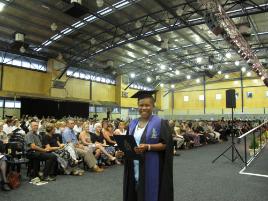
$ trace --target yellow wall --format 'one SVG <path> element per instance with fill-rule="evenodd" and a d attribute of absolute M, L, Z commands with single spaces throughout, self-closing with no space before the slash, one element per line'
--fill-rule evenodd
<path fill-rule="evenodd" d="M 2 89 L 3 91 L 12 92 L 31 94 L 36 94 L 40 95 L 47 96 L 49 95 L 50 83 L 50 75 L 47 73 L 45 73 L 34 71 L 12 67 L 4 66 L 3 76 Z"/>
<path fill-rule="evenodd" d="M 242 113 L 242 105 L 241 84 L 240 80 L 224 81 L 223 82 L 208 84 L 206 84 L 206 114 L 219 114 L 223 113 L 226 114 L 231 112 L 231 110 L 226 108 L 226 90 L 232 88 L 238 93 L 238 97 L 236 101 L 236 106 L 235 113 Z M 268 107 L 268 97 L 266 97 L 266 91 L 268 91 L 267 87 L 263 85 L 262 80 L 258 79 L 251 78 L 243 81 L 244 111 L 243 113 L 263 113 L 264 109 Z M 204 109 L 204 101 L 199 101 L 199 95 L 203 94 L 203 86 L 197 86 L 195 87 L 190 87 L 179 91 L 175 91 L 174 96 L 175 101 L 174 108 L 174 114 L 202 114 Z M 247 92 L 253 92 L 253 98 L 247 98 Z M 189 96 L 189 102 L 183 102 L 183 96 Z M 221 100 L 216 100 L 216 94 L 221 94 L 222 96 Z"/>
<path fill-rule="evenodd" d="M 24 69 L 16 68 L 17 67 L 4 66 L 3 75 L 2 89 L 0 93 L 1 96 L 17 96 L 15 97 L 24 96 L 30 96 L 47 98 L 51 98 L 86 101 L 90 101 L 90 81 L 71 78 L 68 80 L 65 86 L 65 89 L 60 89 L 52 88 L 52 79 L 54 79 L 51 72 L 41 72 Z M 104 101 L 115 102 L 115 86 L 111 85 L 94 82 L 92 82 L 92 101 Z M 66 80 L 66 76 L 64 76 L 62 80 Z"/>
<path fill-rule="evenodd" d="M 8 96 L 10 97 L 31 96 L 47 98 L 52 98 L 85 101 L 96 101 L 96 102 L 100 101 L 114 103 L 119 103 L 121 107 L 137 107 L 137 99 L 125 98 L 121 96 L 122 92 L 126 87 L 126 86 L 119 77 L 117 80 L 117 86 L 104 84 L 95 82 L 92 82 L 92 100 L 90 100 L 90 81 L 77 79 L 73 78 L 69 78 L 64 90 L 60 89 L 51 88 L 53 79 L 56 77 L 51 71 L 45 72 L 41 72 L 7 66 L 4 66 L 3 75 L 2 89 L 0 92 L 0 96 Z M 191 84 L 189 81 L 185 83 L 180 83 L 176 85 L 176 88 L 180 88 L 180 90 L 174 92 L 174 110 L 172 110 L 172 93 L 170 93 L 163 98 L 167 91 L 159 87 L 156 100 L 156 107 L 164 114 L 170 113 L 177 114 L 203 114 L 204 106 L 204 101 L 199 100 L 199 95 L 203 95 L 203 88 L 202 84 L 194 87 L 186 87 Z M 235 88 L 238 94 L 237 105 L 235 112 L 240 113 L 242 112 L 242 101 L 240 81 L 222 81 L 224 82 L 210 84 L 206 84 L 206 114 L 214 114 L 229 113 L 231 109 L 226 109 L 225 92 L 227 88 Z M 268 88 L 263 85 L 262 80 L 251 78 L 243 81 L 244 89 L 244 113 L 263 113 L 264 108 L 268 108 L 268 97 L 266 97 L 266 92 Z M 126 91 L 129 98 L 138 90 L 128 88 Z M 247 98 L 247 92 L 253 92 L 253 98 Z M 222 94 L 222 100 L 216 100 L 216 94 Z M 184 103 L 183 99 L 184 96 L 189 96 L 189 101 Z M 66 76 L 64 75 L 62 80 L 67 80 Z"/>
<path fill-rule="evenodd" d="M 113 85 L 104 84 L 93 82 L 92 83 L 92 100 L 95 101 L 104 101 L 115 102 L 115 86 Z"/>

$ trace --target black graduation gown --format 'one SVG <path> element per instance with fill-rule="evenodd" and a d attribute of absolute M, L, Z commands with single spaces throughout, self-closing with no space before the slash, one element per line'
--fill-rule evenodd
<path fill-rule="evenodd" d="M 173 178 L 173 143 L 171 131 L 166 120 L 161 120 L 160 137 L 159 142 L 166 144 L 166 149 L 159 153 L 159 164 L 160 168 L 159 175 L 160 180 L 159 185 L 159 190 L 158 201 L 174 201 Z M 134 169 L 133 160 L 129 159 L 125 159 L 124 173 L 123 192 L 123 201 L 147 201 L 144 196 L 146 192 L 144 192 L 145 187 L 144 186 L 145 183 L 144 178 L 145 170 L 144 166 L 146 162 L 143 157 L 140 161 L 139 181 L 139 185 L 136 187 L 136 182 L 134 176 Z M 141 139 L 141 143 L 145 143 L 146 128 Z M 127 133 L 129 135 L 129 129 Z"/>

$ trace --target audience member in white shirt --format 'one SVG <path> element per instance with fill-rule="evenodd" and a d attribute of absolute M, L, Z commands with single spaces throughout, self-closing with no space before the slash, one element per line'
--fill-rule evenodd
<path fill-rule="evenodd" d="M 17 119 L 15 119 L 13 123 L 14 124 L 13 129 L 13 131 L 16 131 L 16 133 L 21 133 L 19 134 L 25 135 L 25 131 L 20 127 L 20 121 Z"/>
<path fill-rule="evenodd" d="M 13 120 L 11 119 L 7 119 L 5 124 L 3 126 L 3 131 L 8 135 L 12 133 L 13 129 Z"/>
<path fill-rule="evenodd" d="M 75 133 L 75 135 L 77 135 L 81 133 L 82 131 L 82 122 L 79 120 L 78 120 L 76 125 L 74 126 L 73 130 Z"/>

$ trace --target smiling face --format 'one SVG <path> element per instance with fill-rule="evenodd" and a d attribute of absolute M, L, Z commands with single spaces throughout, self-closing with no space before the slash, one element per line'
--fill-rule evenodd
<path fill-rule="evenodd" d="M 138 108 L 140 116 L 142 119 L 146 119 L 147 121 L 151 115 L 153 111 L 154 105 L 153 99 L 151 98 L 143 98 L 138 101 Z"/>

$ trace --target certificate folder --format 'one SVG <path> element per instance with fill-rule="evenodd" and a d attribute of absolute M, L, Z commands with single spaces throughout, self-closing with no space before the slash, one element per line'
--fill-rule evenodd
<path fill-rule="evenodd" d="M 134 150 L 135 147 L 137 147 L 136 140 L 135 142 L 134 136 L 130 135 L 114 135 L 114 138 L 118 145 L 120 150 L 124 152 L 125 157 L 128 159 L 140 159 L 141 155 L 137 154 L 136 153 Z"/>

